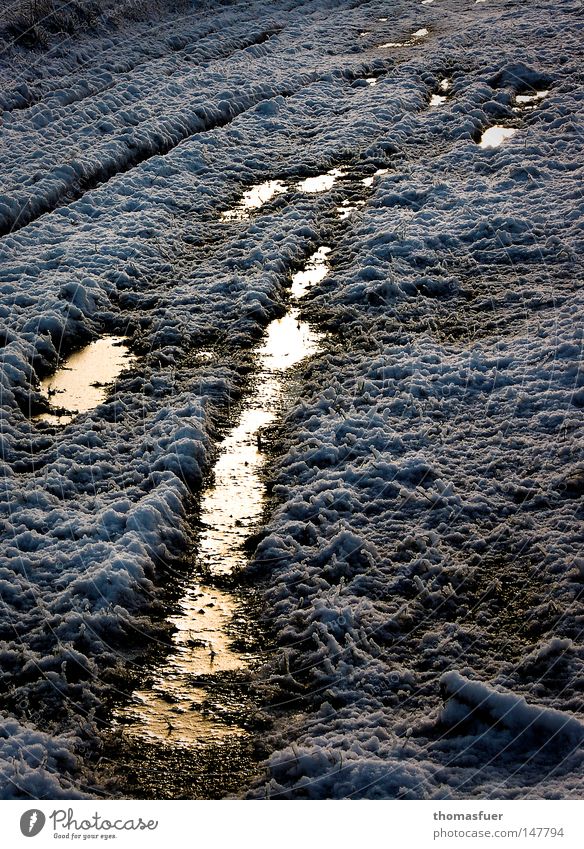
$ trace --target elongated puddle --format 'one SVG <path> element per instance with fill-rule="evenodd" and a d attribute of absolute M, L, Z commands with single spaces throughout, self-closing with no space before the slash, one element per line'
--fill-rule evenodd
<path fill-rule="evenodd" d="M 304 180 L 297 184 L 297 190 L 308 193 L 318 193 L 330 190 L 338 179 L 344 177 L 347 173 L 345 169 L 339 168 L 334 168 L 326 173 L 315 177 L 311 177 Z"/>
<path fill-rule="evenodd" d="M 123 337 L 109 336 L 97 340 L 69 356 L 55 373 L 41 381 L 41 393 L 55 409 L 55 413 L 44 413 L 35 417 L 35 421 L 44 421 L 52 424 L 65 425 L 69 423 L 79 414 L 93 409 L 106 399 L 107 393 L 122 371 L 131 366 L 137 359 L 127 348 Z"/>
<path fill-rule="evenodd" d="M 280 180 L 272 180 L 253 186 L 243 194 L 242 198 L 234 208 L 224 211 L 220 216 L 225 220 L 243 220 L 249 217 L 251 212 L 260 208 L 278 194 L 284 194 L 287 190 L 286 184 Z"/>
<path fill-rule="evenodd" d="M 232 573 L 244 564 L 246 559 L 242 545 L 260 519 L 264 500 L 264 487 L 259 474 L 263 460 L 261 429 L 274 419 L 282 393 L 282 372 L 316 352 L 318 345 L 317 337 L 306 323 L 299 321 L 297 308 L 293 308 L 283 317 L 272 322 L 267 328 L 267 339 L 259 352 L 260 362 L 256 393 L 242 414 L 239 424 L 224 441 L 222 453 L 214 468 L 214 485 L 204 493 L 201 508 L 201 519 L 204 529 L 200 539 L 199 557 L 212 575 Z"/>
<path fill-rule="evenodd" d="M 327 256 L 331 252 L 331 248 L 322 245 L 308 260 L 303 269 L 295 274 L 292 280 L 292 285 L 291 290 L 292 296 L 296 299 L 303 297 L 311 287 L 322 281 L 329 274 L 329 268 L 327 264 Z"/>
<path fill-rule="evenodd" d="M 187 749 L 222 745 L 249 734 L 234 717 L 234 704 L 227 703 L 222 707 L 215 696 L 212 716 L 206 707 L 214 683 L 229 673 L 244 673 L 257 656 L 236 647 L 233 641 L 238 634 L 238 617 L 245 617 L 234 593 L 213 586 L 213 578 L 234 573 L 245 564 L 244 541 L 257 527 L 261 519 L 265 496 L 261 473 L 264 458 L 261 431 L 277 414 L 284 396 L 284 375 L 287 369 L 317 351 L 320 337 L 305 323 L 300 320 L 297 299 L 328 273 L 326 257 L 330 249 L 321 246 L 293 278 L 291 304 L 286 315 L 268 325 L 265 341 L 259 350 L 255 389 L 235 426 L 224 441 L 212 475 L 212 483 L 202 494 L 200 510 L 201 531 L 197 555 L 200 566 L 209 577 L 204 584 L 195 577 L 187 585 L 176 616 L 169 620 L 174 627 L 172 648 L 165 660 L 151 675 L 147 687 L 134 692 L 131 704 L 117 712 L 116 719 L 129 737 Z"/>
<path fill-rule="evenodd" d="M 530 94 L 518 94 L 515 99 L 516 107 L 514 107 L 514 111 L 532 111 L 537 108 L 541 101 L 549 95 L 549 90 L 537 90 Z"/>
<path fill-rule="evenodd" d="M 408 40 L 400 42 L 386 42 L 378 45 L 379 49 L 392 48 L 410 46 L 417 44 L 429 35 L 429 30 L 426 28 L 420 28 L 414 32 Z"/>
<path fill-rule="evenodd" d="M 258 210 L 276 196 L 288 192 L 291 186 L 282 180 L 273 180 L 255 185 L 243 193 L 242 197 L 234 207 L 220 213 L 223 221 L 243 221 L 249 219 L 254 212 Z M 325 192 L 331 189 L 338 179 L 347 176 L 347 171 L 342 168 L 334 168 L 324 174 L 313 177 L 307 178 L 295 184 L 294 188 L 298 191 L 313 194 Z"/>

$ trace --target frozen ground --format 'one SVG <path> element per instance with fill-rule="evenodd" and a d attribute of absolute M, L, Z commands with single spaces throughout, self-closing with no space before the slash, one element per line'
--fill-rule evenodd
<path fill-rule="evenodd" d="M 304 316 L 329 333 L 323 349 L 302 372 L 303 399 L 291 400 L 273 448 L 274 505 L 250 573 L 265 585 L 268 623 L 281 654 L 262 674 L 275 720 L 264 782 L 249 792 L 254 796 L 313 797 L 582 796 L 581 500 L 584 489 L 581 437 L 582 113 L 580 2 L 313 2 L 200 3 L 114 28 L 106 21 L 38 48 L 6 45 L 0 59 L 2 118 L 0 217 L 2 383 L 1 709 L 0 796 L 52 797 L 97 794 L 90 768 L 104 725 L 103 706 L 127 673 L 133 651 L 159 627 L 160 589 L 177 568 L 189 534 L 183 515 L 189 489 L 200 486 L 221 417 L 245 387 L 249 357 L 269 320 L 281 315 L 291 274 L 322 244 L 333 272 L 307 294 Z M 58 356 L 104 334 L 127 335 L 138 360 L 106 402 L 62 429 L 29 420 L 46 407 L 38 381 L 56 367 Z M 228 215 L 250 187 L 275 179 L 286 189 L 248 215 Z M 495 123 L 518 131 L 498 148 L 479 148 L 481 133 Z M 302 181 L 338 168 L 341 172 L 329 190 L 313 193 Z M 514 98 L 548 89 L 532 110 Z M 444 103 L 429 106 L 445 78 L 451 81 Z"/>

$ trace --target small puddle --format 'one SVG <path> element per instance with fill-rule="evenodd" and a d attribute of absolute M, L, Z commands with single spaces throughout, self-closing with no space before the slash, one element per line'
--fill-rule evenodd
<path fill-rule="evenodd" d="M 537 107 L 542 100 L 549 95 L 549 90 L 541 90 L 530 94 L 516 95 L 515 100 L 516 104 L 515 111 L 531 111 L 537 108 Z"/>
<path fill-rule="evenodd" d="M 448 78 L 443 78 L 440 82 L 438 88 L 440 93 L 437 92 L 431 95 L 430 101 L 429 103 L 430 107 L 435 107 L 444 104 L 447 100 L 447 93 L 451 87 L 451 80 Z"/>
<path fill-rule="evenodd" d="M 294 298 L 298 299 L 304 296 L 308 292 L 309 288 L 323 280 L 329 274 L 329 267 L 327 263 L 327 256 L 331 252 L 331 248 L 322 245 L 308 260 L 303 269 L 299 271 L 293 276 L 292 281 L 291 293 Z"/>
<path fill-rule="evenodd" d="M 486 130 L 482 135 L 478 146 L 485 149 L 498 147 L 516 134 L 517 129 L 499 126 L 493 126 Z"/>
<path fill-rule="evenodd" d="M 420 28 L 413 33 L 408 40 L 400 42 L 386 42 L 377 46 L 380 49 L 402 47 L 414 45 L 429 35 L 429 30 L 425 28 Z"/>
<path fill-rule="evenodd" d="M 122 372 L 136 362 L 137 358 L 126 348 L 126 340 L 122 337 L 109 336 L 97 340 L 69 356 L 54 374 L 41 381 L 40 392 L 55 409 L 55 413 L 44 413 L 34 417 L 34 421 L 44 421 L 51 424 L 64 425 L 70 423 L 78 415 L 93 409 L 105 400 L 111 387 Z"/>
<path fill-rule="evenodd" d="M 287 192 L 287 185 L 281 180 L 271 180 L 253 186 L 244 193 L 240 201 L 232 208 L 221 213 L 222 220 L 244 220 L 250 217 L 251 213 L 260 208 L 276 196 Z"/>
<path fill-rule="evenodd" d="M 186 587 L 176 616 L 168 619 L 174 627 L 172 651 L 152 675 L 149 685 L 133 692 L 132 703 L 116 712 L 116 721 L 130 737 L 186 748 L 217 745 L 235 737 L 244 738 L 249 735 L 237 720 L 229 717 L 230 705 L 225 705 L 225 720 L 221 719 L 222 705 L 215 700 L 213 716 L 205 709 L 215 676 L 220 673 L 237 675 L 246 671 L 258 655 L 234 648 L 232 634 L 237 630 L 238 616 L 245 620 L 235 594 L 212 586 L 212 578 L 234 574 L 248 563 L 243 544 L 260 524 L 265 501 L 265 487 L 261 474 L 265 458 L 261 436 L 262 428 L 275 419 L 283 401 L 286 370 L 317 351 L 321 337 L 299 318 L 297 300 L 328 273 L 327 257 L 331 249 L 321 245 L 292 280 L 292 300 L 286 315 L 270 323 L 259 351 L 254 393 L 246 405 L 237 424 L 225 438 L 211 476 L 211 483 L 202 493 L 200 507 L 201 534 L 196 558 L 210 579 L 205 584 L 194 577 Z"/>
<path fill-rule="evenodd" d="M 363 178 L 361 182 L 367 187 L 371 187 L 375 181 L 375 179 L 388 173 L 388 169 L 378 169 L 373 175 L 369 177 Z"/>
<path fill-rule="evenodd" d="M 359 200 L 353 203 L 347 200 L 344 200 L 341 205 L 336 208 L 336 211 L 340 220 L 344 220 L 347 219 L 360 209 L 365 206 L 366 202 L 363 200 Z"/>
<path fill-rule="evenodd" d="M 378 80 L 374 77 L 368 77 L 370 78 L 366 78 L 366 82 L 368 85 L 373 86 L 377 85 Z"/>
<path fill-rule="evenodd" d="M 344 177 L 347 173 L 345 169 L 339 168 L 334 168 L 324 174 L 308 178 L 300 182 L 296 186 L 297 190 L 309 193 L 318 193 L 330 190 L 338 179 Z"/>

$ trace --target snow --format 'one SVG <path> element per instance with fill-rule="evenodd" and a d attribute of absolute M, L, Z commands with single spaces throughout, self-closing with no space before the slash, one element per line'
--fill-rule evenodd
<path fill-rule="evenodd" d="M 3 782 L 3 799 L 22 799 L 22 788 L 26 788 L 26 793 L 29 798 L 40 799 L 77 799 L 85 797 L 73 785 L 62 781 L 62 775 L 69 770 L 79 770 L 79 763 L 71 753 L 72 745 L 81 748 L 82 741 L 71 736 L 65 737 L 54 736 L 35 729 L 28 725 L 21 725 L 13 718 L 3 715 L 0 736 L 2 740 Z"/>
<path fill-rule="evenodd" d="M 259 355 L 269 323 L 282 317 L 294 273 L 325 244 L 327 274 L 316 281 L 293 316 L 327 331 L 326 346 L 296 372 L 303 389 L 283 416 L 281 443 L 270 473 L 275 501 L 249 572 L 265 593 L 267 623 L 280 654 L 261 673 L 281 716 L 266 735 L 268 780 L 249 791 L 258 797 L 483 798 L 582 798 L 582 652 L 578 603 L 584 566 L 580 556 L 582 299 L 578 256 L 582 249 L 581 171 L 583 94 L 578 59 L 578 8 L 550 0 L 509 4 L 396 3 L 386 23 L 387 3 L 253 1 L 186 10 L 76 33 L 70 41 L 56 36 L 45 49 L 10 45 L 0 61 L 2 124 L 0 223 L 2 546 L 0 561 L 2 662 L 0 797 L 66 798 L 98 794 L 91 767 L 110 718 L 104 706 L 135 647 L 156 639 L 162 584 L 180 565 L 191 536 L 184 509 L 208 469 L 220 422 L 245 390 L 250 358 Z M 114 392 L 62 428 L 31 421 L 43 408 L 40 386 L 68 353 L 111 335 L 127 338 L 141 368 L 119 375 Z M 516 130 L 513 140 L 484 151 L 476 142 L 493 125 Z M 451 81 L 440 109 L 426 108 L 446 80 Z M 288 188 L 252 198 L 245 193 L 265 185 Z M 378 49 L 384 39 L 400 39 L 400 51 Z M 516 112 L 521 96 L 545 95 Z"/>
<path fill-rule="evenodd" d="M 549 708 L 539 708 L 528 704 L 524 698 L 510 693 L 501 693 L 480 682 L 470 681 L 453 670 L 441 676 L 440 683 L 450 698 L 441 717 L 442 722 L 450 722 L 449 713 L 454 713 L 456 722 L 460 722 L 460 708 L 486 712 L 495 720 L 518 735 L 524 732 L 531 732 L 538 737 L 540 743 L 543 737 L 559 742 L 566 738 L 568 742 L 576 746 L 584 741 L 584 724 L 571 715 Z M 451 705 L 456 705 L 454 711 L 450 711 Z"/>

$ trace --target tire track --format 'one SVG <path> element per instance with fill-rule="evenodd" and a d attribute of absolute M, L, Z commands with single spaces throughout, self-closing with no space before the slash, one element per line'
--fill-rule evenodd
<path fill-rule="evenodd" d="M 139 146 L 132 140 L 118 139 L 114 150 L 109 150 L 107 156 L 100 160 L 73 161 L 56 167 L 43 179 L 45 194 L 24 198 L 0 196 L 0 238 L 17 232 L 57 209 L 67 207 L 87 194 L 118 176 L 128 172 L 157 156 L 166 156 L 181 144 L 196 136 L 226 127 L 242 115 L 261 104 L 277 97 L 290 98 L 312 85 L 326 80 L 330 74 L 316 71 L 301 76 L 295 86 L 272 87 L 266 92 L 253 92 L 235 101 L 224 101 L 204 107 L 198 107 L 190 115 L 180 114 L 171 123 L 162 121 L 148 129 L 148 138 Z M 356 72 L 346 69 L 340 73 L 349 81 L 360 78 L 364 73 L 361 68 Z"/>
<path fill-rule="evenodd" d="M 244 50 L 263 44 L 281 32 L 280 27 L 261 28 L 261 30 L 238 40 L 235 36 L 225 45 L 223 50 L 215 48 L 206 52 L 204 46 L 197 45 L 196 54 L 185 49 L 161 52 L 142 61 L 131 64 L 126 68 L 114 71 L 117 76 L 109 82 L 78 94 L 72 93 L 66 101 L 58 100 L 56 95 L 74 74 L 69 74 L 54 81 L 52 90 L 41 92 L 32 92 L 33 96 L 24 103 L 18 102 L 11 106 L 3 105 L 22 97 L 18 90 L 21 86 L 3 94 L 0 106 L 5 114 L 24 113 L 38 105 L 54 105 L 64 107 L 82 103 L 91 98 L 96 97 L 116 87 L 124 76 L 130 77 L 137 70 L 149 64 L 173 56 L 181 56 L 195 67 L 206 62 L 227 60 Z M 75 70 L 75 75 L 89 63 L 85 63 Z M 212 40 L 213 31 L 202 38 Z M 111 73 L 102 68 L 95 69 L 101 73 Z"/>

